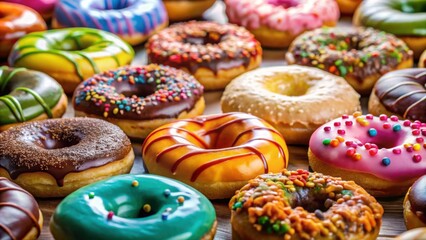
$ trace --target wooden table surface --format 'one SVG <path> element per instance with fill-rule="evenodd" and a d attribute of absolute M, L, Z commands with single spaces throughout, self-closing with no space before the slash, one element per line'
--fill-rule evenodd
<path fill-rule="evenodd" d="M 398 198 L 382 199 L 378 199 L 383 206 L 385 211 L 383 218 L 383 223 L 381 229 L 380 234 L 378 239 L 390 239 L 406 230 L 403 219 L 402 210 L 402 203 L 403 197 Z M 215 239 L 225 240 L 231 238 L 230 212 L 227 206 L 228 200 L 213 201 L 217 213 L 218 227 Z M 44 217 L 44 226 L 40 238 L 44 240 L 53 239 L 48 227 L 50 220 L 52 214 L 61 199 L 39 199 L 38 202 L 43 213 Z M 290 157 L 289 168 L 294 169 L 302 168 L 303 169 L 308 169 L 307 151 L 307 147 L 293 146 L 289 146 Z M 285 64 L 284 59 L 284 50 L 264 50 L 262 67 L 269 66 L 277 66 Z M 222 92 L 208 92 L 205 94 L 206 104 L 205 114 L 209 114 L 221 112 L 219 102 Z M 224 7 L 222 2 L 217 2 L 212 9 L 207 12 L 204 17 L 209 20 L 214 20 L 220 22 L 226 22 L 226 18 L 224 14 Z M 141 143 L 133 143 L 134 150 L 136 155 L 135 163 L 132 169 L 131 173 L 138 174 L 144 173 L 141 155 Z M 137 54 L 133 64 L 142 64 L 146 63 L 146 56 L 142 45 L 136 48 Z M 344 16 L 338 26 L 347 27 L 350 23 L 350 18 Z M 70 105 L 64 117 L 73 117 L 74 111 Z M 364 108 L 366 107 L 367 99 L 362 99 L 362 103 Z"/>

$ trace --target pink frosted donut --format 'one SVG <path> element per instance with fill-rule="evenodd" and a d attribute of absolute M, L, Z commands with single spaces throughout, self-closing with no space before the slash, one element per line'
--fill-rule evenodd
<path fill-rule="evenodd" d="M 25 5 L 35 10 L 45 19 L 49 19 L 51 16 L 55 5 L 58 0 L 2 0 L 3 2 L 7 2 L 20 4 Z"/>
<path fill-rule="evenodd" d="M 338 20 L 340 15 L 339 8 L 335 0 L 240 0 L 225 0 L 226 8 L 226 13 L 230 23 L 238 24 L 250 30 L 263 45 L 269 47 L 287 47 L 295 37 L 307 30 L 310 30 L 324 26 L 334 26 Z"/>
<path fill-rule="evenodd" d="M 404 195 L 408 189 L 418 177 L 426 174 L 426 124 L 418 121 L 400 120 L 395 116 L 388 117 L 384 115 L 377 117 L 370 114 L 363 116 L 356 112 L 353 116 L 345 115 L 328 123 L 317 129 L 311 137 L 309 147 L 309 162 L 312 170 L 354 181 L 365 188 L 369 193 L 375 196 L 397 196 Z"/>

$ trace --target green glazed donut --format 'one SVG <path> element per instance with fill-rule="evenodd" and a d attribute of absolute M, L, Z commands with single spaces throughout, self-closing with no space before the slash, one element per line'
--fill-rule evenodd
<path fill-rule="evenodd" d="M 59 205 L 53 215 L 50 225 L 51 232 L 56 239 L 66 240 L 77 239 L 88 239 L 92 240 L 101 239 L 118 239 L 122 240 L 131 239 L 212 239 L 216 230 L 216 216 L 214 208 L 207 198 L 193 188 L 174 180 L 167 178 L 149 174 L 145 175 L 121 175 L 86 186 L 76 191 L 64 199 Z"/>
<path fill-rule="evenodd" d="M 62 88 L 55 80 L 43 73 L 35 71 L 31 71 L 24 68 L 10 68 L 3 65 L 0 69 L 0 132 L 16 124 L 31 120 L 62 117 L 66 109 L 67 100 Z"/>
<path fill-rule="evenodd" d="M 426 36 L 426 0 L 366 0 L 360 6 L 358 15 L 359 21 L 362 25 L 374 28 L 397 35 L 418 36 Z"/>

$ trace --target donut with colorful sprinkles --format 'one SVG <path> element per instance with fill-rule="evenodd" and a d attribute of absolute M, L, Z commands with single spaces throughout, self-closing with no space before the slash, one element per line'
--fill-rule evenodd
<path fill-rule="evenodd" d="M 208 199 L 194 189 L 182 183 L 168 178 L 147 174 L 145 175 L 124 175 L 111 178 L 80 189 L 71 194 L 60 203 L 53 215 L 50 224 L 50 229 L 55 239 L 66 239 L 70 240 L 85 239 L 99 240 L 104 239 L 119 239 L 123 240 L 144 239 L 156 239 L 169 240 L 173 239 L 204 240 L 213 239 L 217 226 L 215 209 Z"/>
<path fill-rule="evenodd" d="M 308 154 L 310 167 L 315 171 L 319 171 L 348 180 L 353 180 L 363 187 L 371 194 L 375 196 L 400 196 L 404 195 L 417 178 L 425 174 L 426 168 L 426 124 L 419 121 L 399 120 L 397 116 L 380 115 L 379 117 L 370 114 L 364 115 L 357 112 L 352 115 L 345 115 L 330 122 L 317 129 L 311 137 Z"/>
<path fill-rule="evenodd" d="M 399 69 L 408 68 L 413 67 L 413 53 L 402 40 L 398 39 L 394 35 L 372 29 L 354 28 L 345 29 L 341 28 L 323 28 L 301 34 L 297 39 L 292 42 L 286 55 L 286 59 L 289 64 L 296 64 L 316 67 L 343 77 L 361 94 L 369 94 L 375 83 L 381 76 L 388 72 Z"/>
<path fill-rule="evenodd" d="M 377 238 L 382 223 L 383 207 L 370 195 L 362 188 L 352 181 L 345 181 L 340 178 L 328 176 L 316 172 L 312 173 L 299 169 L 295 171 L 284 170 L 280 173 L 264 174 L 250 181 L 236 193 L 229 203 L 229 207 L 232 211 L 231 218 L 233 239 L 255 240 L 260 239 L 272 240 L 327 239 L 345 239 L 354 240 L 363 239 L 372 240 Z"/>
<path fill-rule="evenodd" d="M 203 86 L 198 83 L 193 76 L 183 71 L 170 67 L 151 64 L 144 66 L 140 66 L 124 67 L 104 72 L 96 75 L 81 83 L 77 88 L 73 97 L 73 103 L 76 116 L 86 116 L 104 119 L 119 126 L 129 137 L 137 139 L 143 139 L 152 131 L 159 126 L 177 119 L 188 118 L 197 116 L 203 113 L 205 105 L 203 95 Z"/>
<path fill-rule="evenodd" d="M 147 47 L 148 61 L 154 63 L 166 65 L 184 70 L 190 73 L 208 90 L 222 89 L 235 77 L 260 65 L 262 57 L 262 50 L 259 43 L 250 32 L 243 28 L 230 24 L 221 24 L 213 22 L 200 22 L 192 21 L 190 22 L 176 24 L 158 33 L 148 40 Z"/>

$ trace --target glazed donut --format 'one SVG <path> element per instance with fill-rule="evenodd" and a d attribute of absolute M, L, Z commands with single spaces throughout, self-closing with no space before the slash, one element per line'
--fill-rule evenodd
<path fill-rule="evenodd" d="M 163 0 L 163 2 L 167 11 L 170 21 L 180 21 L 192 19 L 201 17 L 203 13 L 213 5 L 217 0 Z"/>
<path fill-rule="evenodd" d="M 308 155 L 311 168 L 315 171 L 319 171 L 348 180 L 353 180 L 363 187 L 371 194 L 375 196 L 403 196 L 416 179 L 425 173 L 426 165 L 426 153 L 426 124 L 418 121 L 412 122 L 408 120 L 403 121 L 394 116 L 388 117 L 384 115 L 377 117 L 370 114 L 363 116 L 358 112 L 351 116 L 345 115 L 326 124 L 316 130 L 310 140 Z"/>
<path fill-rule="evenodd" d="M 249 72 L 233 80 L 226 88 L 221 99 L 222 112 L 228 112 L 237 111 L 250 113 L 267 121 L 279 131 L 285 138 L 287 143 L 292 144 L 307 144 L 312 133 L 321 125 L 343 114 L 350 114 L 361 109 L 359 98 L 360 96 L 341 78 L 320 70 L 314 68 L 299 66 L 284 66 L 280 67 L 273 67 L 263 68 Z"/>
<path fill-rule="evenodd" d="M 0 217 L 0 239 L 18 239 L 33 240 L 37 239 L 40 234 L 43 223 L 43 216 L 36 201 L 32 195 L 17 185 L 5 178 L 0 177 Z"/>
<path fill-rule="evenodd" d="M 162 126 L 150 134 L 146 139 L 142 147 L 142 154 L 146 168 L 149 172 L 177 179 L 188 184 L 197 189 L 210 199 L 221 199 L 230 197 L 250 179 L 262 173 L 277 172 L 288 166 L 288 150 L 285 142 L 280 133 L 264 121 L 252 115 L 241 113 L 226 113 L 181 120 Z"/>
<path fill-rule="evenodd" d="M 414 68 L 412 69 L 407 69 L 395 71 L 388 73 L 379 79 L 372 92 L 369 101 L 368 108 L 370 113 L 377 116 L 381 114 L 385 114 L 390 115 L 394 114 L 401 118 L 412 120 L 418 120 L 426 123 L 426 68 Z"/>
<path fill-rule="evenodd" d="M 372 27 L 396 35 L 406 43 L 410 49 L 414 51 L 414 57 L 417 59 L 426 48 L 426 33 L 425 29 L 426 15 L 425 11 L 426 7 L 426 1 L 410 0 L 364 0 L 355 13 L 353 19 L 354 25 L 361 26 Z"/>
<path fill-rule="evenodd" d="M 426 227 L 422 227 L 424 228 L 417 228 L 407 231 L 400 235 L 395 238 L 395 240 L 422 240 L 426 239 Z"/>
<path fill-rule="evenodd" d="M 203 95 L 203 87 L 190 75 L 180 70 L 169 67 L 152 64 L 145 66 L 125 67 L 105 72 L 94 76 L 79 85 L 74 94 L 73 101 L 76 116 L 85 116 L 97 118 L 102 118 L 118 126 L 130 137 L 138 139 L 143 139 L 152 131 L 156 128 L 177 119 L 187 118 L 197 116 L 203 113 L 205 106 Z"/>
<path fill-rule="evenodd" d="M 86 118 L 73 118 L 69 119 L 52 119 L 40 121 L 29 122 L 0 133 L 0 175 L 12 180 L 28 191 L 36 197 L 62 197 L 85 185 L 111 176 L 130 172 L 134 158 L 134 154 L 130 141 L 126 136 L 117 126 L 101 120 Z"/>
<path fill-rule="evenodd" d="M 341 13 L 344 14 L 352 15 L 360 4 L 361 4 L 362 0 L 336 0 L 337 3 L 339 7 Z"/>
<path fill-rule="evenodd" d="M 378 202 L 363 189 L 352 181 L 344 181 L 340 178 L 328 176 L 318 173 L 312 173 L 300 169 L 296 171 L 285 170 L 281 173 L 261 175 L 252 180 L 234 195 L 230 201 L 232 231 L 233 239 L 258 240 L 256 239 L 274 240 L 285 239 L 289 240 L 304 239 L 346 239 L 350 240 L 363 239 L 376 239 L 380 229 L 384 210 Z"/>
<path fill-rule="evenodd" d="M 426 48 L 425 50 L 422 54 L 419 60 L 419 63 L 418 64 L 420 68 L 426 68 Z"/>
<path fill-rule="evenodd" d="M 55 5 L 56 4 L 58 0 L 0 0 L 3 2 L 7 2 L 19 4 L 24 5 L 33 9 L 39 13 L 43 18 L 47 20 L 51 18 Z"/>
<path fill-rule="evenodd" d="M 245 27 L 255 35 L 256 39 L 260 41 L 263 47 L 280 48 L 288 47 L 293 40 L 299 35 L 305 31 L 315 29 L 324 26 L 335 26 L 338 20 L 340 15 L 338 6 L 335 0 L 323 0 L 319 1 L 315 0 L 225 0 L 226 8 L 226 14 L 230 22 Z"/>
<path fill-rule="evenodd" d="M 426 227 L 426 214 L 425 216 L 426 210 L 426 175 L 419 178 L 408 191 L 405 197 L 403 205 L 404 211 L 403 210 L 405 223 L 407 229 L 410 229 L 422 227 Z"/>
<path fill-rule="evenodd" d="M 45 73 L 56 79 L 62 86 L 67 94 L 71 94 L 79 83 L 97 73 L 129 64 L 132 60 L 134 56 L 134 52 L 132 48 L 116 36 L 112 34 L 100 30 L 85 28 L 69 28 L 71 29 L 53 30 L 29 34 L 19 40 L 14 46 L 8 59 L 9 65 L 17 67 L 24 67 L 40 71 Z"/>
<path fill-rule="evenodd" d="M 324 28 L 308 32 L 298 37 L 291 45 L 286 55 L 286 59 L 289 64 L 297 64 L 316 67 L 325 70 L 342 77 L 361 94 L 369 94 L 375 83 L 382 75 L 393 70 L 412 67 L 413 63 L 412 51 L 408 49 L 405 43 L 392 35 L 369 28 L 365 29 L 359 28 Z"/>
<path fill-rule="evenodd" d="M 87 239 L 119 239 L 123 240 L 140 239 L 199 239 L 208 240 L 213 239 L 216 231 L 216 218 L 215 209 L 208 199 L 191 187 L 171 179 L 158 176 L 144 174 L 146 175 L 127 175 L 117 176 L 91 185 L 78 190 L 67 197 L 57 206 L 50 223 L 50 229 L 55 239 L 66 239 L 70 240 Z"/>
<path fill-rule="evenodd" d="M 54 17 L 52 23 L 52 28 L 86 27 L 99 29 L 116 34 L 125 41 L 132 45 L 136 45 L 141 43 L 154 33 L 164 28 L 168 25 L 168 19 L 166 11 L 163 4 L 160 0 L 108 0 L 104 1 L 92 0 L 59 0 L 54 13 Z"/>
<path fill-rule="evenodd" d="M 148 40 L 147 47 L 148 61 L 153 63 L 162 64 L 181 69 L 190 73 L 208 90 L 222 89 L 235 77 L 260 65 L 262 58 L 262 50 L 259 43 L 255 39 L 246 29 L 229 24 L 222 24 L 211 22 L 199 22 L 191 21 L 191 22 L 176 24 L 160 32 Z"/>
<path fill-rule="evenodd" d="M 30 8 L 17 4 L 0 2 L 0 58 L 7 58 L 12 47 L 15 42 L 20 38 L 31 32 L 39 31 L 43 31 L 47 29 L 46 24 L 39 14 Z"/>
<path fill-rule="evenodd" d="M 39 120 L 50 118 L 59 118 L 65 113 L 67 106 L 67 97 L 58 83 L 50 77 L 43 73 L 35 71 L 28 70 L 24 68 L 9 68 L 3 65 L 0 69 L 0 132 L 26 121 Z"/>

